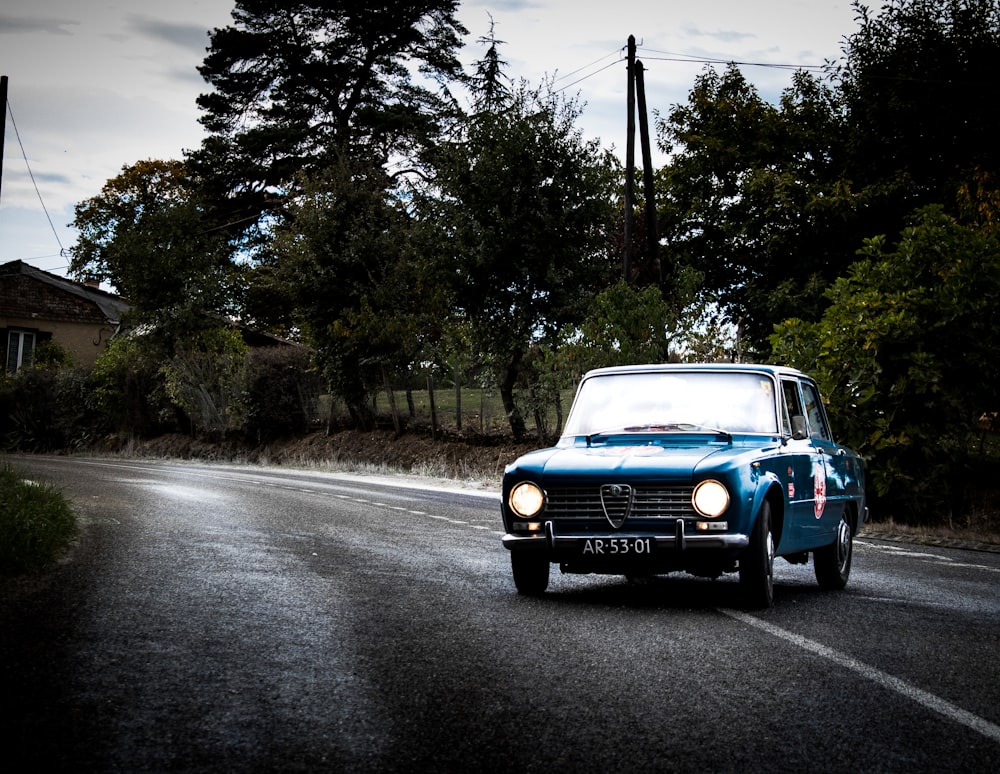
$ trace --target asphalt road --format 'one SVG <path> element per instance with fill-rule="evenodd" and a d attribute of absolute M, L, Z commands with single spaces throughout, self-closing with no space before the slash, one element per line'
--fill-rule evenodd
<path fill-rule="evenodd" d="M 512 588 L 495 495 L 429 489 L 380 479 L 262 468 L 19 456 L 10 460 L 22 471 L 57 484 L 73 501 L 85 528 L 72 553 L 45 577 L 0 582 L 0 751 L 5 771 L 403 772 L 816 771 L 869 772 L 998 771 L 1000 761 L 1000 555 L 859 539 L 848 590 L 820 592 L 808 567 L 776 564 L 776 607 L 759 614 L 739 611 L 736 583 L 673 576 L 637 586 L 618 578 L 554 575 L 549 592 L 541 599 L 521 598 Z"/>

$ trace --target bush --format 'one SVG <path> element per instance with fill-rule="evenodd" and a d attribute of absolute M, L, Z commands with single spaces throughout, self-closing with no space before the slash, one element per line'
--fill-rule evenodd
<path fill-rule="evenodd" d="M 962 225 L 935 206 L 919 211 L 894 246 L 882 235 L 866 241 L 859 261 L 826 292 L 830 304 L 819 323 L 786 320 L 771 339 L 776 361 L 794 364 L 813 374 L 821 383 L 834 427 L 843 441 L 867 457 L 873 512 L 912 525 L 968 526 L 975 499 L 1000 473 L 1000 453 L 982 422 L 1000 408 L 1000 342 L 997 338 L 996 300 L 1000 294 L 1000 236 Z"/>
<path fill-rule="evenodd" d="M 41 570 L 55 562 L 59 555 L 70 543 L 77 533 L 76 519 L 69 503 L 62 494 L 49 485 L 40 485 L 26 481 L 7 464 L 0 468 L 0 574 L 9 576 Z"/>
<path fill-rule="evenodd" d="M 322 391 L 322 381 L 312 364 L 308 350 L 286 346 L 251 349 L 248 357 L 245 390 L 241 400 L 247 438 L 260 443 L 307 432 L 318 417 L 319 397 Z"/>
<path fill-rule="evenodd" d="M 243 392 L 248 348 L 238 331 L 227 327 L 203 329 L 174 344 L 174 356 L 161 368 L 168 396 L 175 406 L 184 412 L 195 432 L 210 438 L 220 439 L 242 426 L 239 398 Z"/>
<path fill-rule="evenodd" d="M 167 393 L 162 365 L 169 360 L 169 352 L 154 335 L 123 334 L 113 337 L 107 347 L 97 360 L 91 375 L 94 387 L 93 399 L 109 427 L 114 431 L 130 436 L 147 437 L 177 429 L 176 410 Z"/>
<path fill-rule="evenodd" d="M 44 367 L 37 364 L 20 370 L 16 374 L 0 379 L 0 449 L 37 452 L 86 447 L 106 432 L 108 424 L 95 399 L 93 385 L 86 370 L 78 367 Z"/>

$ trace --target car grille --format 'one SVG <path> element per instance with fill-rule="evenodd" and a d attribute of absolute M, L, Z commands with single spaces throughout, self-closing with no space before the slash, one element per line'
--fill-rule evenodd
<path fill-rule="evenodd" d="M 631 519 L 664 519 L 697 518 L 691 502 L 694 486 L 674 486 L 658 488 L 634 488 L 631 510 L 627 516 Z M 546 490 L 545 518 L 606 519 L 599 486 L 555 488 Z"/>

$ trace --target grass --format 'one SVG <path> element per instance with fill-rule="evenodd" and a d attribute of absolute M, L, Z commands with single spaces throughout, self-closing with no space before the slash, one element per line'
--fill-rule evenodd
<path fill-rule="evenodd" d="M 972 526 L 961 526 L 931 525 L 917 526 L 899 522 L 890 517 L 882 520 L 868 522 L 864 525 L 861 535 L 886 534 L 924 544 L 947 544 L 951 542 L 976 543 L 991 546 L 1000 546 L 1000 530 L 993 528 L 991 523 L 979 524 Z"/>
<path fill-rule="evenodd" d="M 34 483 L 26 480 L 6 463 L 0 470 L 0 575 L 13 576 L 41 570 L 53 564 L 78 533 L 76 518 L 67 499 L 51 485 Z"/>

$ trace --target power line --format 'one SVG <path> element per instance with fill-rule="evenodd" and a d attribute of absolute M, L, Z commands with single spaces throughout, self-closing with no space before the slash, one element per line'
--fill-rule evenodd
<path fill-rule="evenodd" d="M 621 47 L 597 59 L 570 72 L 560 76 L 554 80 L 554 84 L 573 76 L 582 71 L 597 64 L 607 58 L 613 56 L 618 57 L 617 60 L 602 68 L 591 75 L 596 74 L 619 62 L 623 61 L 621 54 Z M 590 75 L 584 77 L 590 77 Z"/>
<path fill-rule="evenodd" d="M 61 242 L 45 204 L 34 176 L 14 118 L 12 108 L 8 98 L 6 106 L 11 122 L 13 128 L 30 178 L 43 210 L 57 243 L 60 248 L 60 256 L 64 257 L 66 252 Z"/>
<path fill-rule="evenodd" d="M 698 57 L 690 55 L 659 51 L 652 49 L 642 49 L 662 56 L 642 56 L 643 60 L 668 61 L 702 64 L 732 64 L 740 66 L 769 68 L 774 69 L 823 71 L 826 65 L 814 65 L 744 61 L 720 58 Z"/>
<path fill-rule="evenodd" d="M 562 91 L 586 80 L 626 60 L 620 58 L 617 61 L 611 62 L 597 70 L 557 89 L 557 91 Z"/>
<path fill-rule="evenodd" d="M 700 64 L 727 65 L 731 64 L 744 67 L 757 67 L 781 70 L 822 72 L 826 69 L 826 65 L 757 62 L 699 56 L 663 51 L 641 46 L 637 49 L 654 55 L 643 55 L 643 61 L 661 61 Z M 563 91 L 591 78 L 624 61 L 622 54 L 623 47 L 612 52 L 555 79 L 554 83 L 558 83 L 592 67 L 610 56 L 617 56 L 615 60 L 565 85 L 558 87 L 557 91 Z"/>

